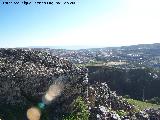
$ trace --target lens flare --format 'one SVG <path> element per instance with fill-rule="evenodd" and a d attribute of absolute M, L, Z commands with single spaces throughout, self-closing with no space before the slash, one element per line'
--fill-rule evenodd
<path fill-rule="evenodd" d="M 45 104 L 50 104 L 54 99 L 60 95 L 63 89 L 63 83 L 61 82 L 55 82 L 55 83 L 51 85 L 46 93 L 42 98 L 42 102 Z"/>
<path fill-rule="evenodd" d="M 47 91 L 43 96 L 42 98 L 42 102 L 38 103 L 38 108 L 34 107 L 31 107 L 31 108 L 27 110 L 27 118 L 30 120 L 40 120 L 41 114 L 41 110 L 44 109 L 45 105 L 48 105 L 49 104 L 62 93 L 64 86 L 62 77 L 61 77 L 57 79 L 56 79 L 52 85 L 51 85 Z"/>
<path fill-rule="evenodd" d="M 40 120 L 41 112 L 38 108 L 34 107 L 31 107 L 31 108 L 27 110 L 27 118 L 30 120 Z"/>

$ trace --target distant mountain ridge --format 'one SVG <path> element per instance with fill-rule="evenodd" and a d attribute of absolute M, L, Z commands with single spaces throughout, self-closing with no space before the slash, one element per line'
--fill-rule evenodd
<path fill-rule="evenodd" d="M 93 47 L 89 46 L 31 46 L 27 47 L 24 48 L 45 48 L 56 49 L 60 49 L 73 50 L 85 49 L 96 48 L 96 46 Z"/>
<path fill-rule="evenodd" d="M 73 46 L 33 46 L 23 47 L 26 48 L 45 48 L 56 49 L 60 49 L 73 50 L 88 49 L 97 49 L 101 48 L 110 49 L 119 49 L 117 48 L 122 49 L 141 49 L 139 48 L 144 49 L 157 49 L 158 48 L 159 50 L 160 46 L 160 43 L 156 43 L 152 44 L 144 44 L 132 45 L 126 46 L 112 47 L 107 47 L 97 46 L 99 47 L 95 46 L 77 46 L 79 45 Z"/>
<path fill-rule="evenodd" d="M 156 43 L 152 44 L 143 44 L 135 45 L 127 46 L 123 46 L 120 48 L 125 48 L 138 49 L 138 48 L 145 49 L 160 49 L 160 43 Z"/>

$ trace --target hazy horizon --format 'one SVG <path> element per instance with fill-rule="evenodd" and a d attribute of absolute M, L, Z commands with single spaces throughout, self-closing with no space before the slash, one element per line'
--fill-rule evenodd
<path fill-rule="evenodd" d="M 127 47 L 141 45 L 151 45 L 160 44 L 160 43 L 154 43 L 152 44 L 138 44 L 123 46 L 77 46 L 79 45 L 75 46 L 77 45 L 69 46 L 32 46 L 18 47 L 13 47 L 16 48 L 44 48 L 59 49 L 73 50 L 86 49 L 90 49 L 94 48 L 92 49 L 97 48 L 112 48 L 116 47 L 114 48 L 118 47 L 116 48 L 123 47 Z M 9 46 L 8 48 L 10 48 Z"/>

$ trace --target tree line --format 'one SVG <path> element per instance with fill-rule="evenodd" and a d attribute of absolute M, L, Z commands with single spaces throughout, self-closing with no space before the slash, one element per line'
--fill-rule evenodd
<path fill-rule="evenodd" d="M 127 95 L 134 99 L 143 100 L 151 99 L 152 98 L 156 97 L 160 97 L 160 72 L 157 70 L 156 70 L 149 68 L 144 68 L 128 69 L 124 69 L 112 67 L 93 66 L 88 66 L 89 72 L 89 80 L 90 84 L 94 84 L 95 81 L 102 82 L 107 82 L 108 86 L 113 90 L 117 92 L 117 94 L 122 95 L 122 96 Z"/>

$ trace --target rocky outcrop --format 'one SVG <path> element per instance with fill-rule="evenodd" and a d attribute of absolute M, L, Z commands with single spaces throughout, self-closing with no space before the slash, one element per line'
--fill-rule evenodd
<path fill-rule="evenodd" d="M 90 119 L 93 120 L 160 120 L 160 109 L 147 109 L 137 112 L 137 111 L 134 105 L 132 105 L 126 101 L 123 97 L 119 96 L 116 95 L 116 92 L 111 91 L 107 84 L 105 83 L 99 83 L 97 82 L 89 86 L 88 91 L 89 89 L 88 99 L 88 103 L 90 111 Z"/>
<path fill-rule="evenodd" d="M 61 76 L 65 85 L 64 91 L 63 92 L 59 98 L 57 98 L 51 106 L 55 107 L 59 105 L 59 107 L 55 109 L 57 110 L 53 109 L 52 113 L 56 112 L 57 113 L 61 111 L 62 114 L 65 110 L 65 112 L 69 112 L 69 110 L 67 111 L 66 109 L 70 102 L 71 103 L 73 99 L 81 93 L 85 93 L 83 88 L 82 85 L 84 86 L 87 79 L 87 69 L 81 67 L 77 67 L 71 63 L 66 60 L 62 59 L 56 57 L 51 55 L 50 53 L 39 51 L 34 50 L 18 49 L 0 49 L 0 105 L 5 105 L 3 104 L 11 105 L 26 106 L 30 107 L 32 105 L 36 104 L 41 101 L 42 97 L 51 84 L 55 81 L 55 79 Z M 1 110 L 0 114 L 3 114 Z"/>
<path fill-rule="evenodd" d="M 150 120 L 160 120 L 160 109 L 154 110 L 156 109 L 146 109 L 145 111 L 149 116 Z"/>
<path fill-rule="evenodd" d="M 160 120 L 160 110 L 158 109 L 146 109 L 142 111 L 141 111 L 137 113 L 136 112 L 136 117 L 142 120 Z"/>
<path fill-rule="evenodd" d="M 2 108 L 3 105 L 7 105 L 28 106 L 21 112 L 26 112 L 26 109 L 37 104 L 37 103 L 41 101 L 42 97 L 51 84 L 53 84 L 57 78 L 61 78 L 61 82 L 65 84 L 62 94 L 50 105 L 46 107 L 46 111 L 48 120 L 62 120 L 63 116 L 67 115 L 72 112 L 71 104 L 78 96 L 82 96 L 88 106 L 90 113 L 90 120 L 152 120 L 160 120 L 160 110 L 147 109 L 143 111 L 133 114 L 134 107 L 121 97 L 117 96 L 115 92 L 111 91 L 107 84 L 105 83 L 98 82 L 91 85 L 88 82 L 88 70 L 83 67 L 78 67 L 71 63 L 66 60 L 53 56 L 49 53 L 35 50 L 25 49 L 0 49 L 0 118 L 2 116 L 6 120 L 8 116 L 14 111 L 6 107 Z M 18 113 L 11 118 L 14 120 L 21 120 L 25 118 L 16 117 Z"/>
<path fill-rule="evenodd" d="M 88 103 L 89 103 L 91 115 L 90 114 L 90 119 L 95 120 L 121 120 L 122 116 L 121 117 L 118 113 L 117 115 L 117 111 L 121 110 L 126 111 L 129 113 L 130 112 L 134 109 L 134 106 L 130 104 L 121 97 L 117 96 L 116 93 L 111 91 L 109 87 L 108 87 L 106 83 L 95 83 L 95 84 L 90 86 L 89 89 Z"/>

